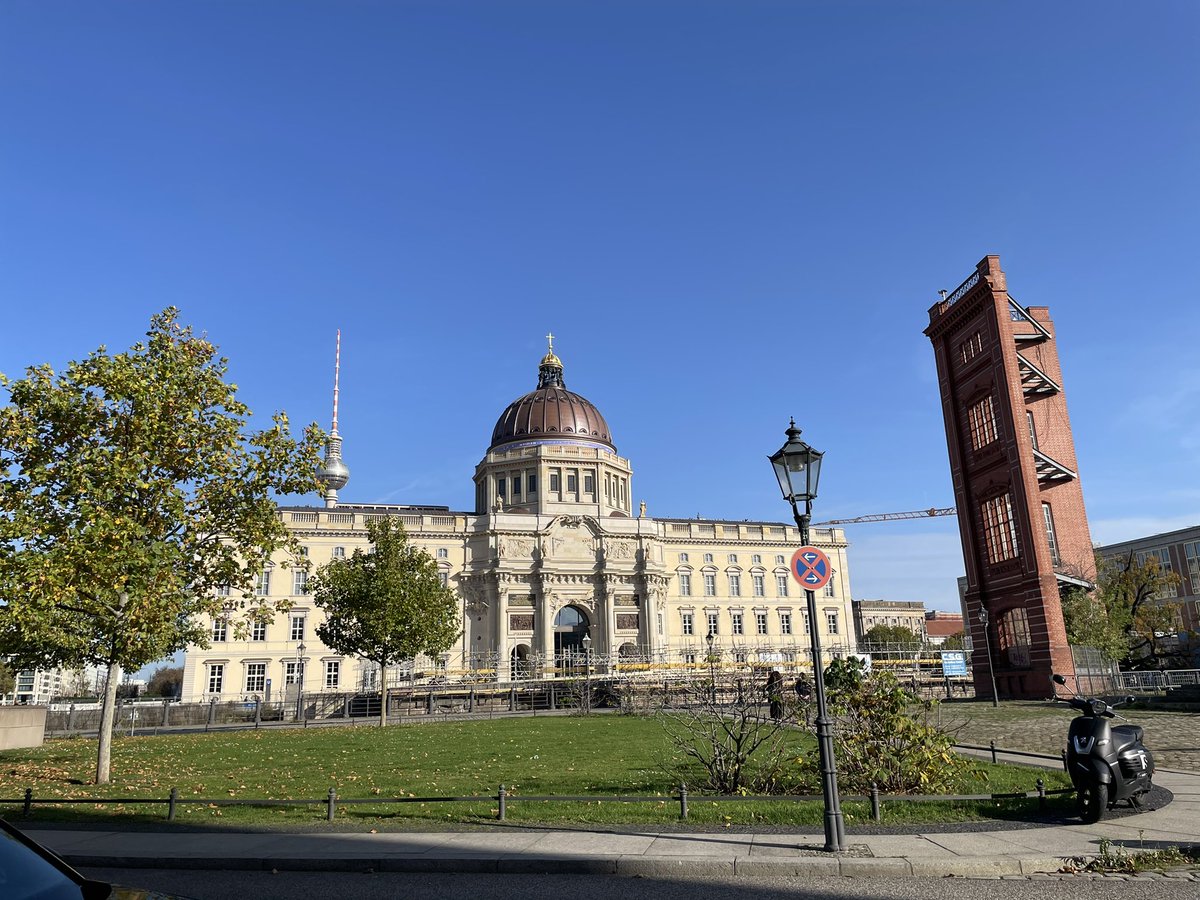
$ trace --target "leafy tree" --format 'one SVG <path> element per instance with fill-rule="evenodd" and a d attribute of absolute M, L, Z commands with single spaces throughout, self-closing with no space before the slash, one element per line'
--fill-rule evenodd
<path fill-rule="evenodd" d="M 938 793 L 951 788 L 972 765 L 952 752 L 953 737 L 929 724 L 927 714 L 930 704 L 920 704 L 916 713 L 911 712 L 918 702 L 916 697 L 902 688 L 895 676 L 888 672 L 865 672 L 858 660 L 835 660 L 827 670 L 828 706 L 837 723 L 834 733 L 835 755 L 841 785 L 848 792 L 867 793 L 873 785 L 888 793 Z M 815 784 L 819 781 L 818 761 L 814 756 L 799 759 L 799 770 L 805 784 Z"/>
<path fill-rule="evenodd" d="M 1177 605 L 1161 597 L 1171 594 L 1180 582 L 1178 574 L 1162 568 L 1157 556 L 1149 556 L 1141 563 L 1132 552 L 1121 558 L 1096 558 L 1097 586 L 1092 594 L 1074 590 L 1063 595 L 1063 612 L 1069 641 L 1073 644 L 1096 647 L 1110 657 L 1133 669 L 1161 668 L 1178 662 L 1174 647 L 1163 640 L 1164 636 L 1175 632 Z"/>
<path fill-rule="evenodd" d="M 326 621 L 317 627 L 317 634 L 325 644 L 340 654 L 361 656 L 381 666 L 382 696 L 380 726 L 387 724 L 387 665 L 423 654 L 433 657 L 446 651 L 459 636 L 458 603 L 454 592 L 441 584 L 437 563 L 427 552 L 409 544 L 403 526 L 390 518 L 368 522 L 372 552 L 355 551 L 351 557 L 332 560 L 309 580 L 315 605 L 325 611 Z"/>
<path fill-rule="evenodd" d="M 275 414 L 271 428 L 245 434 L 249 409 L 235 398 L 236 386 L 226 383 L 227 364 L 211 342 L 179 324 L 173 306 L 153 318 L 147 340 L 114 355 L 102 347 L 58 376 L 48 365 L 31 367 L 20 381 L 0 377 L 12 404 L 0 409 L 0 598 L 0 649 L 26 667 L 97 664 L 106 669 L 96 775 L 97 784 L 109 782 L 112 724 L 119 669 L 133 670 L 193 643 L 208 646 L 201 618 L 223 614 L 218 587 L 234 588 L 252 598 L 254 580 L 273 551 L 297 547 L 278 516 L 273 495 L 315 491 L 321 431 L 312 424 L 300 442 L 291 437 L 285 414 Z M 249 605 L 249 616 L 268 601 L 257 597 Z"/>
<path fill-rule="evenodd" d="M 155 697 L 180 697 L 183 677 L 183 666 L 162 666 L 155 670 L 151 675 L 144 695 Z"/>
<path fill-rule="evenodd" d="M 14 692 L 15 688 L 15 673 L 5 660 L 0 660 L 0 697 L 8 695 Z"/>
<path fill-rule="evenodd" d="M 964 650 L 966 645 L 965 636 L 964 632 L 959 634 L 950 635 L 939 645 L 935 649 L 941 651 L 947 651 Z"/>

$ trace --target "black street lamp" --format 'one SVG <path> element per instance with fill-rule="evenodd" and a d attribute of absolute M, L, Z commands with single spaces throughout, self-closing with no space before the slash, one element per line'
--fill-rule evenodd
<path fill-rule="evenodd" d="M 585 685 L 584 711 L 586 715 L 590 713 L 591 693 L 591 662 L 592 640 L 589 633 L 585 633 L 582 642 L 585 653 L 586 679 Z"/>
<path fill-rule="evenodd" d="M 998 707 L 998 695 L 988 628 L 988 624 L 989 620 L 987 610 L 982 605 L 982 600 L 978 619 L 983 629 L 985 645 L 992 690 L 992 703 L 993 707 Z"/>
<path fill-rule="evenodd" d="M 710 628 L 706 636 L 707 650 L 707 655 L 710 672 L 710 687 L 712 702 L 716 705 L 717 699 L 717 689 L 715 677 L 714 633 Z"/>
<path fill-rule="evenodd" d="M 295 676 L 297 693 L 296 720 L 298 721 L 302 718 L 303 702 L 303 684 L 305 644 L 302 642 L 296 647 L 296 671 Z"/>
<path fill-rule="evenodd" d="M 809 632 L 814 673 L 814 691 L 817 704 L 816 728 L 821 772 L 824 808 L 825 850 L 831 852 L 843 851 L 847 847 L 837 782 L 836 765 L 830 718 L 827 712 L 816 604 L 814 591 L 806 588 Z M 812 448 L 800 439 L 801 431 L 792 419 L 786 432 L 788 440 L 770 459 L 785 500 L 789 502 L 804 545 L 808 545 L 812 503 L 816 496 L 823 453 Z M 801 502 L 805 505 L 802 513 L 799 506 Z"/>

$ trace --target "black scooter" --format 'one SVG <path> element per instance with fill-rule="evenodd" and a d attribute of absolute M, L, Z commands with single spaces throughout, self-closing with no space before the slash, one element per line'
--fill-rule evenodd
<path fill-rule="evenodd" d="M 1082 821 L 1089 824 L 1098 821 L 1109 807 L 1127 799 L 1134 806 L 1140 805 L 1140 796 L 1150 791 L 1154 767 L 1153 755 L 1143 746 L 1143 727 L 1129 724 L 1110 726 L 1108 720 L 1117 716 L 1112 706 L 1100 699 L 1084 698 L 1076 694 L 1066 701 L 1081 714 L 1072 720 L 1069 728 L 1066 761 L 1066 769 L 1077 791 L 1077 812 Z M 1057 673 L 1051 677 L 1055 683 L 1065 687 L 1066 679 Z M 1123 702 L 1130 702 L 1135 698 L 1129 697 Z"/>

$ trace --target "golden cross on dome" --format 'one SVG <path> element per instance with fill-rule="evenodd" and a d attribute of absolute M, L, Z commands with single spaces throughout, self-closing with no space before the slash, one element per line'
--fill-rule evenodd
<path fill-rule="evenodd" d="M 551 332 L 546 335 L 548 342 L 549 349 L 552 351 L 553 349 L 553 344 L 552 344 L 554 336 Z"/>

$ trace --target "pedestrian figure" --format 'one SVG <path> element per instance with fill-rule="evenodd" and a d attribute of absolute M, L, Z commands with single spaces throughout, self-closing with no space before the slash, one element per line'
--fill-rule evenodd
<path fill-rule="evenodd" d="M 781 721 L 783 717 L 783 676 L 778 670 L 773 669 L 769 674 L 766 685 L 769 704 L 770 717 L 777 722 Z"/>
<path fill-rule="evenodd" d="M 795 683 L 795 690 L 800 705 L 804 712 L 805 724 L 808 727 L 810 714 L 809 705 L 812 698 L 812 688 L 805 675 L 802 672 Z"/>

